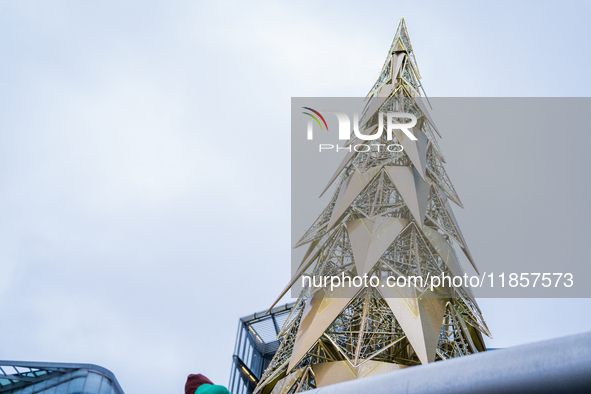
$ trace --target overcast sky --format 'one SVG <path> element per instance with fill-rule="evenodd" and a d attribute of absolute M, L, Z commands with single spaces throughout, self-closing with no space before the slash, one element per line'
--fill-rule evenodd
<path fill-rule="evenodd" d="M 290 272 L 290 97 L 295 96 L 364 96 L 378 77 L 400 17 L 405 16 L 428 96 L 585 97 L 591 95 L 589 2 L 498 1 L 494 2 L 387 1 L 367 3 L 340 1 L 303 2 L 95 1 L 0 1 L 0 278 L 0 359 L 97 363 L 113 371 L 127 393 L 181 393 L 188 373 L 203 373 L 219 384 L 228 382 L 238 318 L 267 308 L 288 281 Z M 501 347 L 590 330 L 589 300 L 479 300 L 495 339 L 488 346 Z M 479 161 L 467 142 L 465 147 L 442 143 L 452 179 L 467 209 L 457 215 L 474 256 L 484 255 L 487 237 L 467 219 L 478 210 L 495 209 L 479 203 L 479 187 L 470 182 L 479 168 L 490 170 L 491 161 Z M 568 246 L 576 259 L 587 260 L 588 230 L 579 243 L 545 245 L 554 250 Z M 589 192 L 588 160 L 572 161 L 569 168 Z M 531 194 L 525 189 L 510 196 L 525 206 Z M 571 142 L 581 156 L 589 139 Z M 469 172 L 460 169 L 470 159 Z M 527 242 L 519 254 L 527 257 Z"/>

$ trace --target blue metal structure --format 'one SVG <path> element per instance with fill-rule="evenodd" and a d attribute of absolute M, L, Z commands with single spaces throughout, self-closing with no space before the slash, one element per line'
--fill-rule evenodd
<path fill-rule="evenodd" d="M 92 364 L 16 361 L 0 360 L 0 394 L 104 394 L 124 394 L 124 393 L 113 373 L 105 368 Z"/>
<path fill-rule="evenodd" d="M 252 393 L 263 373 L 278 349 L 280 342 L 277 338 L 278 333 L 286 320 L 294 304 L 294 303 L 273 308 L 267 315 L 264 311 L 240 318 L 233 358 L 232 370 L 228 387 L 233 394 L 248 394 Z"/>

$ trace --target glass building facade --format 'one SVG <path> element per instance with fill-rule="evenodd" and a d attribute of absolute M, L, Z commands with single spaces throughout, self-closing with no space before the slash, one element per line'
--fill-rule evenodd
<path fill-rule="evenodd" d="M 16 393 L 22 394 L 124 394 L 124 393 L 112 372 L 102 367 L 92 364 L 80 364 L 12 361 L 0 360 L 0 394 Z"/>
<path fill-rule="evenodd" d="M 278 333 L 285 322 L 294 304 L 294 303 L 273 308 L 270 313 L 260 312 L 239 319 L 238 332 L 234 352 L 229 384 L 228 388 L 232 394 L 248 394 L 252 393 L 257 383 L 273 357 L 279 346 L 280 342 L 277 338 Z"/>

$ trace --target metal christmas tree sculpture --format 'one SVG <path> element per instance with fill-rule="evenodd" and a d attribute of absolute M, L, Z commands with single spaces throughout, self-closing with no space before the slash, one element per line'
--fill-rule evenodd
<path fill-rule="evenodd" d="M 463 206 L 443 166 L 444 159 L 435 137 L 438 132 L 425 106 L 420 99 L 420 75 L 405 23 L 402 18 L 379 78 L 367 97 L 367 104 L 359 122 L 363 134 L 370 135 L 378 128 L 380 112 L 402 112 L 414 114 L 418 123 L 411 129 L 415 139 L 395 129 L 392 141 L 387 141 L 385 133 L 377 140 L 365 141 L 358 139 L 358 143 L 400 144 L 404 149 L 400 152 L 377 151 L 349 152 L 328 185 L 335 185 L 334 197 L 296 246 L 308 245 L 308 250 L 299 268 L 281 296 L 303 275 L 314 277 L 337 276 L 375 276 L 380 286 L 329 288 L 305 287 L 279 335 L 283 341 L 254 392 L 286 394 L 408 367 L 485 351 L 482 333 L 491 336 L 470 289 L 464 286 L 440 286 L 436 288 L 418 284 L 405 287 L 382 286 L 387 278 L 414 277 L 428 278 L 444 274 L 453 278 L 465 275 L 454 249 L 455 243 L 476 268 L 451 208 L 450 202 Z"/>

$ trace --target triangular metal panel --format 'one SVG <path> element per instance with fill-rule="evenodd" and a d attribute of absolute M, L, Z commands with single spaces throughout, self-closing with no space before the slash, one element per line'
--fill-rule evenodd
<path fill-rule="evenodd" d="M 432 118 L 430 113 L 425 104 L 422 97 L 417 97 L 415 100 L 418 106 L 421 111 L 425 116 L 433 128 L 438 134 L 441 138 L 441 135 L 438 130 Z"/>
<path fill-rule="evenodd" d="M 453 211 L 450 211 L 451 206 L 446 205 L 447 197 L 435 181 L 429 180 L 431 187 L 426 217 L 441 230 L 454 239 L 459 244 L 463 247 L 463 239 L 460 234 L 459 228 L 456 221 L 452 217 Z"/>
<path fill-rule="evenodd" d="M 416 169 L 417 169 L 423 180 L 426 180 L 427 160 L 428 137 L 419 129 L 415 127 L 411 129 L 417 140 L 412 140 L 408 137 L 400 129 L 394 129 L 394 133 L 404 149 L 404 151 L 407 155 Z"/>
<path fill-rule="evenodd" d="M 315 375 L 316 381 L 318 387 L 323 387 L 342 382 L 376 375 L 406 368 L 407 366 L 388 362 L 369 360 L 356 367 L 352 366 L 348 361 L 344 360 L 342 361 L 327 362 L 311 365 Z"/>
<path fill-rule="evenodd" d="M 341 312 L 360 290 L 360 288 L 343 286 L 336 288 L 333 293 L 327 294 L 324 289 L 320 289 L 314 298 L 308 299 L 303 314 L 298 330 L 292 354 L 288 368 L 288 372 L 295 367 Z"/>
<path fill-rule="evenodd" d="M 399 42 L 401 42 L 407 55 L 411 60 L 414 71 L 419 79 L 421 78 L 417 65 L 415 56 L 413 52 L 412 46 L 404 19 L 402 18 L 399 24 L 389 50 L 384 64 L 377 80 L 367 96 L 372 96 L 379 87 L 386 82 L 389 77 L 388 73 L 391 68 L 391 58 L 402 52 L 397 52 L 396 49 L 400 49 Z"/>
<path fill-rule="evenodd" d="M 400 166 L 391 166 L 386 169 L 387 174 L 394 185 L 401 195 L 417 222 L 422 226 L 424 222 L 428 201 L 430 185 L 419 177 L 418 171 L 410 167 Z"/>
<path fill-rule="evenodd" d="M 387 98 L 392 92 L 395 86 L 394 84 L 387 84 L 383 86 L 378 95 L 378 97 L 383 98 Z"/>
<path fill-rule="evenodd" d="M 334 181 L 355 155 L 358 153 L 353 150 L 350 151 L 352 152 L 348 152 L 335 172 L 320 195 L 319 198 L 323 196 L 326 191 L 327 191 Z"/>
<path fill-rule="evenodd" d="M 396 52 L 406 51 L 406 49 L 400 40 L 399 39 L 393 51 Z"/>
<path fill-rule="evenodd" d="M 367 102 L 362 112 L 362 115 L 359 121 L 359 127 L 362 129 L 372 125 L 368 125 L 368 122 L 379 108 L 386 102 L 387 98 L 391 93 L 391 90 L 386 97 L 386 95 L 380 95 L 376 97 L 371 97 Z M 388 83 L 383 87 L 387 89 Z"/>
<path fill-rule="evenodd" d="M 343 360 L 343 361 L 328 362 L 312 365 L 318 387 L 322 387 L 337 383 L 356 379 L 357 377 L 356 370 L 347 361 Z"/>
<path fill-rule="evenodd" d="M 371 219 L 366 218 L 347 221 L 346 225 L 353 252 L 354 259 L 358 275 L 362 276 L 368 273 L 408 223 L 406 219 L 386 217 L 379 216 Z"/>
<path fill-rule="evenodd" d="M 380 89 L 380 94 L 379 92 L 378 97 L 385 98 L 389 96 L 392 92 L 394 89 L 395 85 L 390 83 L 385 85 Z"/>
<path fill-rule="evenodd" d="M 366 172 L 362 173 L 357 170 L 354 171 L 345 182 L 347 183 L 343 186 L 342 185 L 334 208 L 332 214 L 331 218 L 328 224 L 328 230 L 330 230 L 355 199 L 380 170 L 381 166 L 379 167 L 375 167 Z"/>
<path fill-rule="evenodd" d="M 404 53 L 400 53 L 392 55 L 392 76 L 393 80 L 398 77 L 401 68 L 404 63 L 404 58 L 405 60 L 406 54 Z M 394 86 L 394 82 L 392 85 L 393 86 L 391 90 L 393 90 Z"/>
<path fill-rule="evenodd" d="M 445 203 L 449 215 L 455 226 L 459 236 L 461 237 L 462 245 L 459 245 L 464 253 L 477 273 L 480 275 L 480 273 L 472 256 L 467 244 L 456 219 L 451 206 L 447 200 Z"/>
<path fill-rule="evenodd" d="M 426 364 L 435 360 L 437 347 L 445 310 L 445 304 L 443 299 L 435 297 L 428 297 L 416 298 L 416 294 L 410 298 L 401 298 L 401 288 L 391 287 L 384 285 L 379 287 L 379 290 L 391 309 L 422 364 Z M 409 288 L 402 288 L 409 293 Z"/>
<path fill-rule="evenodd" d="M 442 164 L 440 159 L 435 151 L 435 148 L 431 145 L 427 152 L 427 169 L 433 180 L 437 183 L 439 187 L 444 190 L 447 195 L 452 201 L 458 205 L 463 208 L 463 205 L 454 187 L 449 178 L 445 169 Z"/>
<path fill-rule="evenodd" d="M 271 394 L 287 394 L 294 386 L 298 380 L 301 376 L 305 369 L 301 368 L 295 371 L 294 371 L 277 382 Z"/>
<path fill-rule="evenodd" d="M 454 251 L 445 238 L 437 231 L 427 226 L 423 226 L 423 232 L 433 247 L 450 270 L 453 275 L 461 277 L 466 273 L 461 266 Z M 474 302 L 475 297 L 470 287 L 462 286 Z"/>
<path fill-rule="evenodd" d="M 390 77 L 392 80 L 381 88 L 377 97 L 372 97 L 367 103 L 362 113 L 362 120 L 361 118 L 360 123 L 364 128 L 366 124 L 385 102 L 384 99 L 390 96 L 396 85 L 394 79 L 398 77 L 406 56 L 405 53 L 400 53 L 396 54 L 393 54 L 391 60 L 392 64 Z"/>

